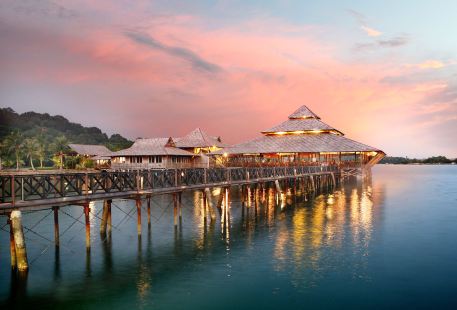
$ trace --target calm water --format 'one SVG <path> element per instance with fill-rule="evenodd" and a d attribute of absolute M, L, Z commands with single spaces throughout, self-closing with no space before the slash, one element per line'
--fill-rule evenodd
<path fill-rule="evenodd" d="M 136 233 L 136 213 L 133 201 L 116 201 L 113 206 L 113 229 L 111 240 L 102 240 L 98 232 L 101 204 L 92 207 L 92 251 L 86 256 L 84 226 L 72 218 L 83 220 L 81 207 L 65 207 L 60 214 L 61 247 L 58 253 L 49 241 L 53 239 L 52 215 L 49 210 L 24 214 L 24 225 L 34 231 L 25 233 L 31 269 L 26 280 L 11 278 L 8 233 L 0 230 L 0 308 L 16 308 L 124 309 L 266 309 L 318 307 L 333 308 L 457 308 L 457 166 L 376 166 L 373 171 L 372 181 L 346 183 L 344 187 L 331 194 L 318 195 L 306 201 L 301 197 L 288 197 L 288 204 L 274 207 L 275 199 L 271 196 L 268 210 L 262 203 L 256 214 L 253 207 L 243 214 L 238 192 L 234 190 L 232 196 L 230 230 L 228 236 L 222 236 L 220 220 L 214 225 L 203 226 L 200 194 L 188 193 L 183 196 L 184 207 L 182 229 L 176 233 L 173 227 L 172 202 L 167 196 L 153 198 L 152 227 L 148 233 L 145 209 L 143 213 L 143 235 L 140 241 Z M 1 217 L 3 230 L 6 219 Z"/>

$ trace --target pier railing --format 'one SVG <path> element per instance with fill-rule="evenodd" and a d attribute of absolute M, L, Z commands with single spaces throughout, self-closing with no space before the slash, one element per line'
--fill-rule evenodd
<path fill-rule="evenodd" d="M 123 193 L 173 189 L 177 190 L 195 187 L 215 186 L 235 184 L 246 182 L 265 181 L 283 178 L 292 178 L 307 175 L 337 172 L 338 168 L 334 166 L 286 166 L 281 167 L 217 168 L 171 169 L 158 169 L 127 171 L 106 171 L 81 173 L 67 172 L 48 174 L 20 174 L 0 175 L 0 203 L 14 204 L 20 202 L 56 199 L 60 200 L 73 197 L 88 198 L 118 193 Z"/>

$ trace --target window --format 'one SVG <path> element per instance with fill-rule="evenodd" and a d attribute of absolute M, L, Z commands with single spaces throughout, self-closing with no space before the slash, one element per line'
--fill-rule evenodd
<path fill-rule="evenodd" d="M 140 156 L 133 156 L 135 157 L 130 157 L 130 163 L 142 163 L 142 157 Z"/>
<path fill-rule="evenodd" d="M 149 156 L 148 158 L 148 162 L 151 163 L 162 163 L 162 156 Z"/>

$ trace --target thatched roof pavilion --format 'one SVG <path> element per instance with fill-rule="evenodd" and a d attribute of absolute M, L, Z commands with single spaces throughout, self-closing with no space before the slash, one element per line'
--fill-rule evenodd
<path fill-rule="evenodd" d="M 130 148 L 111 153 L 112 161 L 111 165 L 113 169 L 145 169 L 158 168 L 181 167 L 192 166 L 194 158 L 199 157 L 200 156 L 176 147 L 174 140 L 171 138 L 157 138 L 137 139 Z"/>
<path fill-rule="evenodd" d="M 183 137 L 181 138 L 175 138 L 176 142 L 176 147 L 191 151 L 195 153 L 205 152 L 205 153 L 218 150 L 226 146 L 222 142 L 220 137 L 215 137 L 209 135 L 200 128 L 196 128 L 196 129 L 192 131 Z"/>
<path fill-rule="evenodd" d="M 246 163 L 252 162 L 257 164 L 281 162 L 290 162 L 301 161 L 313 163 L 324 162 L 351 162 L 360 163 L 364 165 L 372 165 L 379 161 L 385 154 L 381 150 L 350 139 L 346 138 L 342 132 L 321 121 L 319 116 L 305 106 L 302 106 L 288 117 L 288 119 L 282 123 L 266 130 L 262 131 L 263 135 L 255 139 L 226 148 L 212 153 L 214 155 L 223 155 L 227 159 L 227 163 L 233 162 Z"/>

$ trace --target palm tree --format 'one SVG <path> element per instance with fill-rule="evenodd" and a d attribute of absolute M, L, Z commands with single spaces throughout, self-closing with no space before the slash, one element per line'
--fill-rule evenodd
<path fill-rule="evenodd" d="M 55 154 L 59 156 L 59 168 L 63 170 L 63 163 L 64 165 L 63 159 L 65 152 L 69 150 L 68 141 L 66 137 L 62 135 L 63 136 L 58 136 L 54 141 L 52 145 L 52 150 L 53 150 Z"/>
<path fill-rule="evenodd" d="M 27 138 L 24 142 L 23 148 L 24 146 L 24 151 L 27 157 L 30 161 L 30 163 L 32 170 L 35 170 L 35 168 L 33 164 L 33 157 L 38 154 L 39 145 L 36 139 L 32 138 Z"/>
<path fill-rule="evenodd" d="M 37 136 L 36 139 L 38 143 L 37 154 L 36 154 L 39 160 L 40 164 L 40 168 L 43 168 L 43 162 L 46 156 L 46 149 L 47 147 L 44 136 L 44 132 L 46 131 L 46 128 L 42 128 L 41 127 L 40 132 Z"/>
<path fill-rule="evenodd" d="M 6 151 L 10 154 L 13 152 L 16 160 L 16 169 L 19 170 L 20 164 L 20 158 L 22 154 L 23 150 L 24 137 L 23 136 L 19 131 L 13 131 L 6 137 L 4 141 Z"/>

